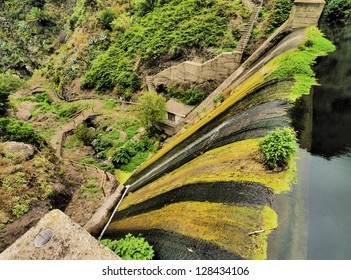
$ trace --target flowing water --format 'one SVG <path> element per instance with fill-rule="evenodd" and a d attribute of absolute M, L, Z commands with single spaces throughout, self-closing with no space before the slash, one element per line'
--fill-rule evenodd
<path fill-rule="evenodd" d="M 273 259 L 351 259 L 351 125 L 351 25 L 343 27 L 332 27 L 325 25 L 321 28 L 332 42 L 338 47 L 336 51 L 321 59 L 314 69 L 321 85 L 313 88 L 310 95 L 302 97 L 297 103 L 293 113 L 295 129 L 299 132 L 300 147 L 298 155 L 298 180 L 291 192 L 277 196 L 274 202 L 274 207 L 278 214 L 279 228 L 269 236 L 268 258 Z"/>

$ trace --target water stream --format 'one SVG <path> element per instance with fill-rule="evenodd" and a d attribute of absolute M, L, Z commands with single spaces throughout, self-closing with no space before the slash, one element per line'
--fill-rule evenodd
<path fill-rule="evenodd" d="M 302 97 L 297 103 L 293 113 L 295 129 L 299 132 L 300 147 L 298 155 L 298 181 L 293 187 L 291 192 L 277 196 L 274 202 L 274 207 L 278 214 L 279 227 L 269 238 L 268 259 L 351 259 L 351 152 L 351 25 L 343 27 L 332 27 L 322 24 L 322 29 L 329 39 L 333 41 L 338 50 L 321 59 L 314 69 L 321 85 L 313 88 L 310 95 Z"/>

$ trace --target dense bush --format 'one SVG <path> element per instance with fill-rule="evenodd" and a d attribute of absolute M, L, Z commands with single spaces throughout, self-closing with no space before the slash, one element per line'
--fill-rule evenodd
<path fill-rule="evenodd" d="M 259 150 L 262 155 L 266 165 L 271 169 L 279 167 L 284 167 L 296 152 L 297 148 L 296 147 L 296 138 L 295 134 L 293 130 L 289 128 L 278 128 L 266 136 L 259 144 Z"/>
<path fill-rule="evenodd" d="M 351 0 L 328 0 L 324 10 L 324 14 L 329 22 L 346 22 L 350 20 L 351 20 Z"/>
<path fill-rule="evenodd" d="M 101 243 L 109 248 L 115 252 L 119 256 L 123 259 L 128 260 L 151 260 L 154 256 L 154 252 L 153 248 L 144 238 L 140 237 L 135 237 L 130 234 L 127 234 L 124 239 L 116 240 L 105 239 L 101 240 Z"/>
<path fill-rule="evenodd" d="M 146 158 L 149 153 L 149 150 L 153 148 L 153 143 L 148 137 L 144 136 L 139 141 L 135 142 L 129 141 L 125 143 L 122 147 L 118 148 L 112 156 L 112 162 L 115 168 L 120 168 L 128 164 L 132 161 L 136 161 L 131 166 L 135 167 L 142 163 Z M 138 154 L 142 154 L 142 156 L 137 157 Z M 129 170 L 127 171 L 131 171 L 133 170 Z"/>
<path fill-rule="evenodd" d="M 4 112 L 5 110 L 8 106 L 9 99 L 8 99 L 10 94 L 18 89 L 22 84 L 21 79 L 16 76 L 9 74 L 0 74 L 0 117 Z"/>
<path fill-rule="evenodd" d="M 113 11 L 110 9 L 105 9 L 100 13 L 99 20 L 99 21 L 103 28 L 106 29 L 110 30 L 111 28 L 111 24 L 114 19 L 115 19 L 115 15 Z"/>
<path fill-rule="evenodd" d="M 95 136 L 95 133 L 88 127 L 87 126 L 85 122 L 84 122 L 82 123 L 81 123 L 75 128 L 74 133 L 78 140 L 82 141 L 84 144 L 85 145 L 90 145 L 93 140 Z"/>
<path fill-rule="evenodd" d="M 169 87 L 167 90 L 167 96 L 178 100 L 187 105 L 197 105 L 201 103 L 207 96 L 207 94 L 199 89 L 194 88 L 186 89 L 188 90 L 183 90 L 177 87 L 178 86 L 172 86 L 174 87 Z"/>
<path fill-rule="evenodd" d="M 273 8 L 272 14 L 269 19 L 268 25 L 265 31 L 267 33 L 265 34 L 270 34 L 283 23 L 288 19 L 292 5 L 293 0 L 276 0 L 274 6 L 274 10 Z"/>
<path fill-rule="evenodd" d="M 15 141 L 27 143 L 36 145 L 40 145 L 41 141 L 41 139 L 34 131 L 32 127 L 29 123 L 19 120 L 11 118 L 0 118 L 0 141 Z"/>

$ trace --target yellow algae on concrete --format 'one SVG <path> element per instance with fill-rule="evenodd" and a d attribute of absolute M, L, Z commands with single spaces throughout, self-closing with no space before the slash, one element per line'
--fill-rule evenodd
<path fill-rule="evenodd" d="M 220 203 L 196 202 L 182 202 L 169 205 L 161 209 L 116 221 L 110 224 L 108 231 L 129 230 L 145 230 L 160 229 L 211 242 L 221 247 L 236 253 L 246 259 L 265 259 L 267 244 L 266 238 L 270 231 L 276 224 L 276 215 L 268 206 L 246 207 L 241 207 Z M 265 230 L 260 234 L 249 235 L 249 233 L 258 230 Z"/>
<path fill-rule="evenodd" d="M 276 193 L 289 190 L 292 182 L 295 178 L 296 163 L 295 160 L 291 160 L 287 169 L 280 172 L 274 172 L 267 170 L 259 159 L 258 150 L 258 144 L 261 138 L 240 141 L 217 148 L 207 152 L 168 174 L 165 175 L 135 192 L 128 195 L 124 200 L 120 207 L 121 210 L 128 207 L 139 203 L 148 199 L 177 188 L 182 187 L 187 184 L 203 182 L 234 181 L 240 181 L 260 183 L 270 188 Z"/>

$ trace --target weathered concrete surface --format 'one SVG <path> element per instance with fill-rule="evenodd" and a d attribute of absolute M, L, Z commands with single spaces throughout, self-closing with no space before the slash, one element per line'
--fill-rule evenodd
<path fill-rule="evenodd" d="M 52 210 L 41 219 L 36 226 L 33 227 L 0 255 L 0 260 L 107 260 L 120 259 L 116 254 L 106 247 L 102 245 L 86 231 L 67 216 L 59 210 Z M 54 233 L 53 237 L 46 246 L 39 248 L 35 247 L 34 241 L 37 235 L 44 229 L 51 229 Z"/>
<path fill-rule="evenodd" d="M 162 84 L 167 84 L 170 82 L 175 82 L 188 83 L 188 82 L 200 84 L 205 82 L 209 79 L 215 81 L 221 81 L 232 73 L 240 64 L 241 56 L 241 52 L 233 51 L 235 52 L 225 52 L 210 60 L 203 63 L 198 63 L 190 61 L 186 61 L 178 65 L 168 68 L 157 74 L 153 78 L 153 84 L 156 86 Z"/>
<path fill-rule="evenodd" d="M 291 11 L 289 20 L 290 22 L 290 27 L 294 29 L 308 27 L 313 25 L 317 25 L 325 4 L 325 0 L 295 0 L 294 4 Z"/>

